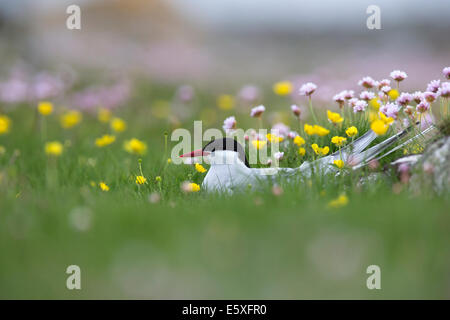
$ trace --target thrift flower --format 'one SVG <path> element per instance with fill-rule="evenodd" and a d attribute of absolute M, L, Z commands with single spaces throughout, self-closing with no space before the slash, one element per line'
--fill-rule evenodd
<path fill-rule="evenodd" d="M 82 119 L 82 116 L 80 112 L 75 110 L 72 110 L 62 115 L 60 119 L 61 125 L 63 128 L 68 129 L 73 127 L 80 123 Z"/>
<path fill-rule="evenodd" d="M 413 99 L 412 95 L 408 93 L 403 93 L 405 92 L 401 93 L 399 97 L 396 101 L 399 104 L 403 106 L 405 106 L 409 104 Z"/>
<path fill-rule="evenodd" d="M 136 176 L 136 181 L 135 179 L 136 184 L 141 185 L 145 184 L 147 181 L 147 179 L 143 176 Z"/>
<path fill-rule="evenodd" d="M 100 182 L 99 185 L 100 189 L 105 192 L 109 191 L 110 189 L 108 185 L 107 186 L 105 182 Z"/>
<path fill-rule="evenodd" d="M 280 160 L 282 160 L 284 156 L 284 152 L 276 152 L 274 155 L 275 159 Z"/>
<path fill-rule="evenodd" d="M 305 140 L 300 136 L 296 136 L 293 141 L 293 143 L 300 147 L 301 146 L 304 144 L 305 144 Z"/>
<path fill-rule="evenodd" d="M 98 111 L 98 115 L 97 116 L 99 121 L 104 123 L 108 123 L 110 121 L 111 117 L 111 111 L 108 109 L 102 108 Z"/>
<path fill-rule="evenodd" d="M 293 88 L 293 86 L 291 82 L 289 81 L 282 81 L 274 84 L 273 89 L 274 92 L 278 95 L 283 96 L 288 95 L 292 92 Z"/>
<path fill-rule="evenodd" d="M 368 105 L 366 101 L 362 100 L 358 100 L 354 105 L 353 108 L 353 112 L 356 113 L 360 112 L 364 112 L 367 106 Z"/>
<path fill-rule="evenodd" d="M 440 96 L 446 98 L 450 97 L 450 82 L 444 82 L 443 84 L 442 82 L 442 87 L 440 88 L 438 93 L 439 93 Z"/>
<path fill-rule="evenodd" d="M 223 124 L 223 128 L 226 133 L 229 133 L 233 131 L 236 127 L 237 122 L 234 116 L 232 116 L 225 119 Z"/>
<path fill-rule="evenodd" d="M 201 173 L 205 173 L 207 171 L 201 164 L 197 163 L 195 163 L 195 168 L 197 172 Z"/>
<path fill-rule="evenodd" d="M 10 118 L 6 116 L 0 115 L 0 135 L 8 133 L 10 130 L 11 122 Z"/>
<path fill-rule="evenodd" d="M 99 147 L 103 147 L 112 144 L 115 140 L 116 139 L 115 136 L 110 135 L 106 134 L 101 137 L 96 139 L 95 142 L 96 146 Z"/>
<path fill-rule="evenodd" d="M 353 137 L 357 135 L 358 133 L 358 129 L 354 126 L 350 126 L 352 127 L 347 128 L 347 130 L 345 131 L 348 137 Z"/>
<path fill-rule="evenodd" d="M 344 119 L 343 119 L 339 113 L 332 112 L 329 110 L 327 110 L 327 114 L 328 118 L 329 121 L 334 124 L 343 122 Z"/>
<path fill-rule="evenodd" d="M 399 70 L 395 70 L 390 73 L 391 78 L 398 82 L 405 80 L 407 78 L 407 74 L 404 72 Z"/>
<path fill-rule="evenodd" d="M 437 97 L 438 96 L 434 93 L 428 91 L 423 93 L 423 97 L 427 102 L 431 102 L 430 103 L 435 101 Z"/>
<path fill-rule="evenodd" d="M 427 87 L 426 91 L 433 92 L 433 93 L 437 93 L 440 87 L 440 80 L 432 80 L 427 86 Z"/>
<path fill-rule="evenodd" d="M 53 111 L 53 105 L 51 102 L 47 102 L 43 101 L 38 104 L 38 111 L 41 115 L 46 116 L 50 115 Z"/>
<path fill-rule="evenodd" d="M 387 103 L 387 104 L 380 108 L 380 112 L 381 112 L 386 116 L 395 119 L 397 119 L 398 114 L 400 110 L 400 106 L 394 103 Z"/>
<path fill-rule="evenodd" d="M 224 94 L 222 95 L 220 95 L 217 99 L 217 105 L 220 109 L 225 110 L 230 110 L 234 108 L 235 104 L 235 100 L 233 96 L 232 95 Z"/>
<path fill-rule="evenodd" d="M 299 91 L 299 92 L 300 95 L 311 96 L 313 92 L 314 93 L 317 88 L 317 87 L 314 83 L 310 82 L 307 83 L 302 85 Z"/>
<path fill-rule="evenodd" d="M 388 79 L 384 79 L 380 81 L 379 81 L 377 86 L 379 90 L 380 88 L 381 90 L 381 88 L 386 86 L 390 86 L 391 81 Z"/>
<path fill-rule="evenodd" d="M 334 136 L 333 138 L 332 136 L 331 142 L 337 146 L 341 147 L 342 146 L 346 143 L 347 139 L 344 137 L 338 136 Z"/>
<path fill-rule="evenodd" d="M 429 110 L 430 106 L 430 104 L 426 101 L 424 100 L 422 101 L 417 105 L 416 110 L 417 112 L 422 113 L 423 113 Z"/>
<path fill-rule="evenodd" d="M 367 101 L 368 101 L 375 98 L 375 94 L 372 92 L 366 91 L 362 91 L 360 95 L 360 99 Z"/>
<path fill-rule="evenodd" d="M 342 207 L 348 204 L 348 197 L 344 194 L 341 195 L 335 199 L 330 201 L 328 204 L 328 207 L 331 208 L 337 208 Z"/>
<path fill-rule="evenodd" d="M 110 125 L 112 130 L 116 132 L 122 132 L 126 130 L 127 126 L 125 121 L 120 118 L 113 118 L 111 121 Z"/>
<path fill-rule="evenodd" d="M 358 85 L 362 86 L 369 89 L 375 87 L 377 85 L 375 80 L 373 79 L 369 76 L 362 78 L 358 83 Z"/>
<path fill-rule="evenodd" d="M 340 160 L 335 160 L 333 161 L 334 165 L 340 169 L 342 169 L 343 168 L 345 164 L 344 161 L 339 159 Z"/>
<path fill-rule="evenodd" d="M 296 105 L 292 105 L 291 108 L 291 110 L 297 118 L 300 118 L 301 113 L 301 109 Z"/>
<path fill-rule="evenodd" d="M 52 141 L 54 142 L 47 142 L 45 145 L 45 153 L 48 155 L 52 156 L 56 156 L 56 157 L 61 155 L 63 151 L 63 146 L 60 142 L 56 141 Z"/>
<path fill-rule="evenodd" d="M 125 141 L 124 145 L 124 149 L 128 152 L 132 154 L 142 155 L 143 154 L 146 152 L 147 147 L 146 143 L 139 140 L 135 138 L 133 138 L 130 140 Z"/>
<path fill-rule="evenodd" d="M 261 116 L 263 112 L 264 114 L 265 108 L 263 105 L 259 105 L 259 106 L 252 108 L 251 111 L 250 116 L 253 117 L 261 117 Z"/>
<path fill-rule="evenodd" d="M 443 72 L 444 76 L 448 79 L 450 79 L 450 67 L 445 67 L 443 70 Z"/>
<path fill-rule="evenodd" d="M 414 101 L 417 103 L 420 103 L 423 98 L 423 93 L 419 91 L 415 91 L 417 92 L 414 92 L 412 96 Z"/>

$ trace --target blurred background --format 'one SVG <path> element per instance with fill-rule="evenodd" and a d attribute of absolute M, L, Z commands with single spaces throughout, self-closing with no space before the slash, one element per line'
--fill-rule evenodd
<path fill-rule="evenodd" d="M 14 79 L 22 81 L 22 87 L 29 86 L 29 73 L 48 69 L 58 80 L 53 79 L 47 74 L 40 74 L 41 80 L 46 77 L 49 86 L 62 90 L 62 85 L 69 86 L 78 72 L 83 69 L 94 70 L 93 75 L 105 70 L 109 77 L 124 79 L 137 75 L 166 83 L 187 83 L 208 88 L 219 85 L 235 90 L 247 82 L 257 85 L 271 84 L 275 81 L 288 79 L 298 83 L 314 81 L 320 84 L 317 94 L 327 100 L 342 88 L 351 89 L 362 76 L 369 75 L 375 78 L 386 77 L 394 68 L 408 71 L 409 79 L 406 85 L 413 89 L 423 87 L 431 79 L 439 77 L 442 69 L 449 61 L 450 6 L 446 0 L 425 1 L 353 0 L 342 1 L 260 0 L 64 0 L 2 0 L 0 4 L 1 60 L 9 62 L 1 64 L 2 81 Z M 66 7 L 75 3 L 81 7 L 82 30 L 68 30 L 66 26 Z M 381 10 L 381 30 L 369 30 L 366 26 L 368 5 L 378 5 Z M 26 90 L 16 83 L 12 86 L 24 95 Z"/>

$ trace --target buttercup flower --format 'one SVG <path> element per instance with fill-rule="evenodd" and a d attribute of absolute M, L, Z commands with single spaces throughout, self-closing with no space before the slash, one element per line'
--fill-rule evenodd
<path fill-rule="evenodd" d="M 327 110 L 327 116 L 329 121 L 334 124 L 343 122 L 344 119 L 343 119 L 339 113 L 332 112 L 329 110 Z"/>
<path fill-rule="evenodd" d="M 111 112 L 110 110 L 105 108 L 101 108 L 98 112 L 98 114 L 97 116 L 99 121 L 104 123 L 108 123 L 110 121 L 111 117 Z"/>
<path fill-rule="evenodd" d="M 293 141 L 293 143 L 300 147 L 301 146 L 304 144 L 305 144 L 305 140 L 300 136 L 296 136 Z"/>
<path fill-rule="evenodd" d="M 41 115 L 46 116 L 50 115 L 53 111 L 53 104 L 50 102 L 43 101 L 38 104 L 38 111 Z"/>
<path fill-rule="evenodd" d="M 112 144 L 115 140 L 116 139 L 115 136 L 110 135 L 106 134 L 101 137 L 96 139 L 95 142 L 96 146 L 99 147 L 103 147 Z"/>
<path fill-rule="evenodd" d="M 331 208 L 337 208 L 342 207 L 348 204 L 348 197 L 344 194 L 341 195 L 335 199 L 330 201 L 328 204 L 328 207 Z"/>
<path fill-rule="evenodd" d="M 399 70 L 395 70 L 390 73 L 391 78 L 398 82 L 402 81 L 407 78 L 407 74 L 404 72 Z"/>
<path fill-rule="evenodd" d="M 113 130 L 116 132 L 122 132 L 126 130 L 127 126 L 125 122 L 125 121 L 120 118 L 113 118 L 111 121 L 110 125 L 112 130 Z"/>
<path fill-rule="evenodd" d="M 200 191 L 200 186 L 197 184 L 186 181 L 181 184 L 181 190 L 186 193 L 189 193 L 196 192 Z"/>
<path fill-rule="evenodd" d="M 73 127 L 81 122 L 82 118 L 82 116 L 80 112 L 75 110 L 72 110 L 68 112 L 61 116 L 60 120 L 62 128 L 68 129 Z"/>
<path fill-rule="evenodd" d="M 61 155 L 63 151 L 63 146 L 60 142 L 56 141 L 52 141 L 54 142 L 47 142 L 45 145 L 45 153 L 48 155 L 52 156 L 56 156 L 56 157 Z"/>
<path fill-rule="evenodd" d="M 265 107 L 262 105 L 258 105 L 260 106 L 257 106 L 251 109 L 250 116 L 253 117 L 260 117 L 265 110 Z"/>
<path fill-rule="evenodd" d="M 279 142 L 283 141 L 283 137 L 278 136 L 272 133 L 268 133 L 266 136 L 267 140 L 271 142 L 271 143 L 275 142 Z"/>
<path fill-rule="evenodd" d="M 373 79 L 369 76 L 362 78 L 358 83 L 358 85 L 362 86 L 369 89 L 375 87 L 377 85 L 375 80 Z"/>
<path fill-rule="evenodd" d="M 313 92 L 314 93 L 317 88 L 317 87 L 314 83 L 310 82 L 307 83 L 302 85 L 299 91 L 299 92 L 300 95 L 311 96 Z"/>
<path fill-rule="evenodd" d="M 339 159 L 340 160 L 335 160 L 333 161 L 334 165 L 335 165 L 340 169 L 342 169 L 343 168 L 345 164 L 344 161 Z"/>
<path fill-rule="evenodd" d="M 220 95 L 217 99 L 217 105 L 220 109 L 225 110 L 230 110 L 234 108 L 235 104 L 235 100 L 233 96 L 232 95 L 224 94 L 225 95 Z"/>
<path fill-rule="evenodd" d="M 103 191 L 106 192 L 110 190 L 109 186 L 104 182 L 100 182 L 99 184 L 99 188 Z"/>
<path fill-rule="evenodd" d="M 145 184 L 147 181 L 147 179 L 143 176 L 136 176 L 135 182 L 137 183 L 135 184 L 141 185 Z"/>
<path fill-rule="evenodd" d="M 389 125 L 384 122 L 384 121 L 377 119 L 371 123 L 371 129 L 378 135 L 384 135 L 387 131 L 389 129 Z"/>
<path fill-rule="evenodd" d="M 291 111 L 293 112 L 296 117 L 300 118 L 301 113 L 301 109 L 296 105 L 292 105 L 291 107 Z"/>
<path fill-rule="evenodd" d="M 397 89 L 391 89 L 387 94 L 390 99 L 391 100 L 395 100 L 399 97 L 399 93 Z"/>
<path fill-rule="evenodd" d="M 265 147 L 267 143 L 267 141 L 261 140 L 254 140 L 253 139 L 252 144 L 257 150 L 259 150 Z"/>
<path fill-rule="evenodd" d="M 2 115 L 0 115 L 0 135 L 8 133 L 10 131 L 11 121 L 9 117 Z"/>
<path fill-rule="evenodd" d="M 369 104 L 374 110 L 378 110 L 380 108 L 381 104 L 378 98 L 371 98 L 373 99 L 369 100 Z"/>
<path fill-rule="evenodd" d="M 226 118 L 224 121 L 223 128 L 226 133 L 229 133 L 233 131 L 236 127 L 237 122 L 234 116 L 233 116 Z"/>
<path fill-rule="evenodd" d="M 345 131 L 348 137 L 353 137 L 357 135 L 358 133 L 358 129 L 354 126 L 350 126 L 352 127 L 347 128 L 347 130 Z"/>
<path fill-rule="evenodd" d="M 283 96 L 287 95 L 291 93 L 293 89 L 293 86 L 291 82 L 289 81 L 282 81 L 275 83 L 273 87 L 273 91 L 278 95 Z"/>
<path fill-rule="evenodd" d="M 315 134 L 320 136 L 324 136 L 328 134 L 329 134 L 330 131 L 318 125 L 310 126 L 312 125 L 305 124 L 304 126 L 304 130 L 306 134 L 310 135 L 314 135 Z"/>
<path fill-rule="evenodd" d="M 328 146 L 322 147 L 320 147 L 316 144 L 312 144 L 311 147 L 317 155 L 321 156 L 325 156 L 329 152 L 329 148 Z"/>
<path fill-rule="evenodd" d="M 300 156 L 304 156 L 306 152 L 306 149 L 302 147 L 300 147 L 298 151 L 298 152 Z"/>
<path fill-rule="evenodd" d="M 342 146 L 346 143 L 347 139 L 344 137 L 338 136 L 334 136 L 333 138 L 332 136 L 331 142 L 337 146 Z"/>
<path fill-rule="evenodd" d="M 124 145 L 124 149 L 128 152 L 132 154 L 142 155 L 143 154 L 146 152 L 147 146 L 145 143 L 135 138 L 133 138 L 130 140 L 125 141 Z"/>
<path fill-rule="evenodd" d="M 195 163 L 195 168 L 197 172 L 201 173 L 205 173 L 207 171 L 201 164 L 197 163 Z"/>

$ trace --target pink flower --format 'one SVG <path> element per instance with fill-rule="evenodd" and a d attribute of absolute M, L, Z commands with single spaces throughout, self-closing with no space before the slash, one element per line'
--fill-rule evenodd
<path fill-rule="evenodd" d="M 260 95 L 261 97 L 260 89 L 257 87 L 253 85 L 247 85 L 243 87 L 242 88 L 238 95 L 240 99 L 244 101 L 249 103 L 254 102 L 259 99 Z"/>
<path fill-rule="evenodd" d="M 407 78 L 407 74 L 404 72 L 399 70 L 395 70 L 390 73 L 391 78 L 398 82 L 402 81 Z"/>
<path fill-rule="evenodd" d="M 413 99 L 412 95 L 409 93 L 402 92 L 399 97 L 396 101 L 399 104 L 403 106 L 404 106 L 411 102 Z"/>
<path fill-rule="evenodd" d="M 359 100 L 356 98 L 350 98 L 352 99 L 348 100 L 348 105 L 353 108 L 355 105 Z"/>
<path fill-rule="evenodd" d="M 408 105 L 404 107 L 404 110 L 405 114 L 410 115 L 412 115 L 415 109 L 413 106 L 409 105 Z"/>
<path fill-rule="evenodd" d="M 280 122 L 272 126 L 271 133 L 272 133 L 280 137 L 286 138 L 285 137 L 288 135 L 289 131 L 289 127 L 284 124 Z"/>
<path fill-rule="evenodd" d="M 388 79 L 384 79 L 378 82 L 378 88 L 380 89 L 385 86 L 390 86 L 390 80 Z"/>
<path fill-rule="evenodd" d="M 431 102 L 430 103 L 435 101 L 437 97 L 435 93 L 427 91 L 423 93 L 423 97 L 427 102 Z"/>
<path fill-rule="evenodd" d="M 380 111 L 388 117 L 390 117 L 394 119 L 397 119 L 398 113 L 400 110 L 400 106 L 394 103 L 387 103 L 387 104 L 381 107 L 380 110 Z"/>
<path fill-rule="evenodd" d="M 448 79 L 450 79 L 450 67 L 445 67 L 443 70 L 443 72 L 444 76 Z"/>
<path fill-rule="evenodd" d="M 440 96 L 446 98 L 450 97 L 450 82 L 444 82 L 438 92 Z"/>
<path fill-rule="evenodd" d="M 412 96 L 413 100 L 417 103 L 421 103 L 420 102 L 423 98 L 423 93 L 419 91 L 417 91 L 412 94 Z"/>
<path fill-rule="evenodd" d="M 259 105 L 259 106 L 252 108 L 250 114 L 251 117 L 260 117 L 265 110 L 265 107 L 263 105 Z"/>
<path fill-rule="evenodd" d="M 345 97 L 342 94 L 342 92 L 337 94 L 333 97 L 333 100 L 339 104 L 339 105 L 343 105 L 345 101 Z"/>
<path fill-rule="evenodd" d="M 291 108 L 292 111 L 296 117 L 300 118 L 301 113 L 301 109 L 296 105 L 292 105 Z"/>
<path fill-rule="evenodd" d="M 236 127 L 237 122 L 234 116 L 232 116 L 227 118 L 224 121 L 223 128 L 226 133 L 228 133 L 237 128 Z"/>
<path fill-rule="evenodd" d="M 362 91 L 360 95 L 360 99 L 368 101 L 374 98 L 375 98 L 375 94 L 372 92 L 366 91 Z"/>
<path fill-rule="evenodd" d="M 274 155 L 275 159 L 280 160 L 282 160 L 284 156 L 284 152 L 276 152 Z"/>
<path fill-rule="evenodd" d="M 317 87 L 314 83 L 310 82 L 307 83 L 302 85 L 299 91 L 299 94 L 302 95 L 311 96 L 317 88 Z"/>
<path fill-rule="evenodd" d="M 392 88 L 389 86 L 382 86 L 380 90 L 385 94 L 387 94 Z"/>
<path fill-rule="evenodd" d="M 369 89 L 375 87 L 377 85 L 376 81 L 369 76 L 365 77 L 364 77 L 358 82 L 358 86 L 359 85 Z"/>
<path fill-rule="evenodd" d="M 368 105 L 366 101 L 362 100 L 360 100 L 356 102 L 353 108 L 354 113 L 362 112 L 365 111 L 365 110 L 367 106 Z"/>
<path fill-rule="evenodd" d="M 416 110 L 417 112 L 422 113 L 426 112 L 428 109 L 429 111 L 430 105 L 426 100 L 423 100 L 417 105 Z"/>
<path fill-rule="evenodd" d="M 352 99 L 354 96 L 354 91 L 352 90 L 346 90 L 342 91 L 342 94 L 346 100 Z"/>
<path fill-rule="evenodd" d="M 194 97 L 194 90 L 192 86 L 188 85 L 181 85 L 177 90 L 177 94 L 176 94 L 179 100 L 186 103 L 192 101 L 192 100 Z"/>
<path fill-rule="evenodd" d="M 433 93 L 437 93 L 438 89 L 439 91 L 440 84 L 440 80 L 432 80 L 428 85 L 426 91 L 433 92 Z"/>
<path fill-rule="evenodd" d="M 287 136 L 291 139 L 294 139 L 297 135 L 298 137 L 298 133 L 294 131 L 290 131 Z"/>

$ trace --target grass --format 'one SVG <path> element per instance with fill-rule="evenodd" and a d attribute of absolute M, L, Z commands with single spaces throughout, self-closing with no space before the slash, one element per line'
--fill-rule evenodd
<path fill-rule="evenodd" d="M 231 196 L 205 193 L 182 193 L 180 183 L 186 179 L 200 184 L 205 174 L 198 173 L 190 166 L 168 164 L 164 144 L 164 132 L 170 133 L 176 122 L 155 116 L 155 101 L 166 98 L 174 88 L 164 88 L 150 93 L 139 87 L 129 106 L 117 114 L 128 122 L 128 130 L 117 135 L 117 142 L 102 149 L 95 147 L 94 139 L 109 131 L 107 124 L 99 124 L 94 115 L 84 114 L 81 124 L 70 130 L 61 129 L 55 114 L 46 119 L 45 139 L 40 116 L 36 114 L 32 104 L 5 111 L 14 123 L 11 132 L 0 137 L 0 144 L 7 150 L 0 158 L 0 298 L 251 298 L 255 299 L 288 298 L 449 298 L 450 245 L 448 198 L 425 191 L 420 195 L 411 194 L 406 185 L 401 185 L 395 175 L 364 185 L 357 183 L 365 171 L 339 177 L 317 177 L 288 184 L 281 182 L 283 195 L 275 196 L 270 186 Z M 178 120 L 181 125 L 190 129 L 193 119 L 202 118 L 203 106 L 214 104 L 214 96 L 200 93 L 187 118 Z M 256 120 L 235 110 L 227 112 L 219 110 L 207 127 L 219 127 L 226 116 L 236 113 L 240 126 L 256 126 Z M 80 266 L 82 275 L 82 290 L 67 291 L 65 269 L 72 264 Z M 123 140 L 136 137 L 148 143 L 148 152 L 142 156 L 128 154 L 122 149 Z M 381 267 L 381 290 L 368 290 L 366 268 L 374 264 Z M 45 141 L 58 140 L 64 143 L 64 153 L 56 159 L 49 159 L 44 151 Z M 349 197 L 348 205 L 338 208 L 329 208 L 328 203 L 343 193 Z M 147 184 L 138 186 L 135 182 L 140 157 Z M 311 141 L 324 146 L 333 134 L 343 135 L 344 128 L 331 128 L 330 137 Z M 294 156 L 292 144 L 285 165 L 298 165 L 303 160 Z M 101 191 L 97 185 L 102 180 L 111 188 L 108 192 Z M 360 135 L 368 129 L 368 123 L 359 123 Z M 160 201 L 148 201 L 155 192 L 159 193 Z M 266 105 L 281 105 L 277 97 Z M 312 150 L 308 150 L 307 159 L 312 157 Z M 154 180 L 161 175 L 161 184 Z M 170 114 L 177 116 L 176 108 Z"/>

